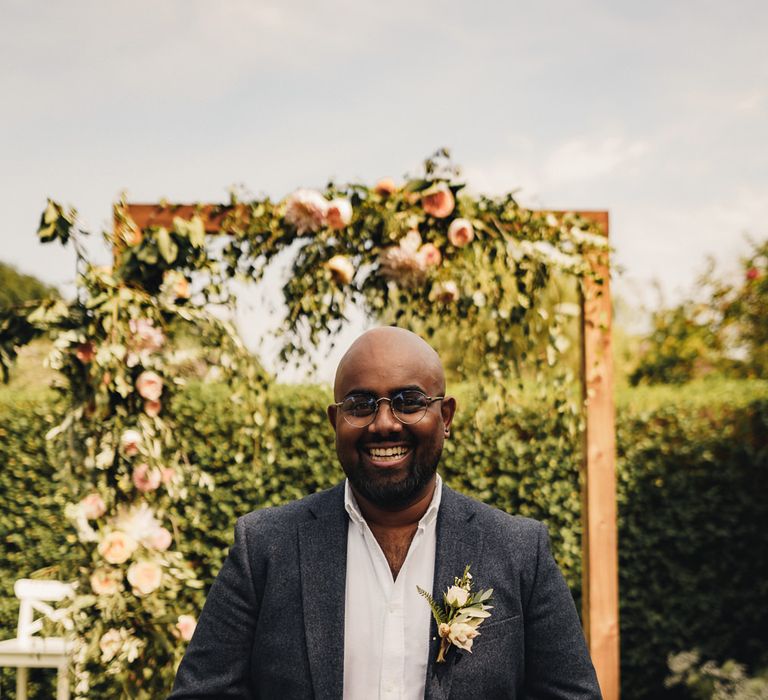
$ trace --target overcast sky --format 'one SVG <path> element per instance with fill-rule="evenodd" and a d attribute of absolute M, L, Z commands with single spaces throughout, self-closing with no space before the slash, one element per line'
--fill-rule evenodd
<path fill-rule="evenodd" d="M 545 208 L 609 209 L 616 266 L 624 270 L 615 287 L 631 303 L 653 304 L 652 280 L 658 280 L 670 301 L 691 285 L 709 253 L 731 270 L 748 247 L 743 235 L 768 236 L 768 4 L 763 0 L 725 2 L 700 0 L 486 2 L 390 0 L 383 2 L 260 0 L 66 1 L 0 0 L 0 188 L 2 259 L 59 286 L 73 280 L 72 255 L 37 242 L 34 231 L 47 196 L 76 206 L 87 226 L 96 231 L 108 225 L 111 204 L 123 190 L 132 201 L 223 201 L 231 184 L 241 184 L 254 193 L 281 197 L 298 186 L 321 186 L 329 179 L 374 181 L 382 176 L 402 176 L 438 147 L 449 146 L 473 190 L 494 193 L 517 189 L 522 203 Z M 255 300 L 240 314 L 251 338 L 260 335 L 268 323 Z"/>

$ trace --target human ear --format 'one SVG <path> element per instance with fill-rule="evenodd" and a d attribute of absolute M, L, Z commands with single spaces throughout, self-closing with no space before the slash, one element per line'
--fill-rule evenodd
<path fill-rule="evenodd" d="M 336 423 L 337 411 L 338 407 L 333 404 L 328 406 L 327 411 L 327 416 L 330 423 L 334 431 L 336 431 Z"/>
<path fill-rule="evenodd" d="M 457 407 L 457 403 L 454 397 L 446 396 L 441 402 L 441 413 L 444 425 L 444 429 L 446 437 L 450 434 L 450 427 Z"/>

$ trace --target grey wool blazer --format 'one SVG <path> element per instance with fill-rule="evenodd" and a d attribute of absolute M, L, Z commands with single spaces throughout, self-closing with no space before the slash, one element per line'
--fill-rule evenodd
<path fill-rule="evenodd" d="M 331 700 L 343 698 L 343 675 L 347 520 L 343 484 L 287 505 L 253 512 L 237 520 L 234 544 L 209 593 L 196 630 L 178 670 L 170 700 L 214 698 Z M 444 487 L 437 522 L 437 547 L 433 593 L 437 600 L 470 563 L 477 588 L 494 588 L 492 616 L 482 624 L 471 654 L 452 648 L 445 663 L 435 664 L 439 641 L 434 620 L 431 629 L 425 696 L 428 700 L 509 698 L 591 700 L 601 697 L 572 597 L 551 553 L 545 526 L 533 520 L 511 516 Z"/>

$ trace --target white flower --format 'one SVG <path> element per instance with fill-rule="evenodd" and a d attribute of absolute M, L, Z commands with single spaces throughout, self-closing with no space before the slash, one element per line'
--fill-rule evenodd
<path fill-rule="evenodd" d="M 349 284 L 354 276 L 354 266 L 348 257 L 343 255 L 335 255 L 326 262 L 325 266 L 330 272 L 335 281 L 340 284 Z"/>
<path fill-rule="evenodd" d="M 122 572 L 118 569 L 100 567 L 95 570 L 90 578 L 91 587 L 94 593 L 98 595 L 113 595 L 119 591 L 122 578 Z"/>
<path fill-rule="evenodd" d="M 127 534 L 136 541 L 142 543 L 149 542 L 155 533 L 161 526 L 155 517 L 154 512 L 146 503 L 142 503 L 128 508 L 123 507 L 119 508 L 114 524 L 115 528 Z"/>
<path fill-rule="evenodd" d="M 153 549 L 160 551 L 166 551 L 170 546 L 172 542 L 172 536 L 169 530 L 164 527 L 160 527 L 152 534 L 148 541 L 148 545 Z"/>
<path fill-rule="evenodd" d="M 447 235 L 450 243 L 459 248 L 468 245 L 474 238 L 474 231 L 472 223 L 468 220 L 463 218 L 457 218 L 452 221 L 449 227 Z"/>
<path fill-rule="evenodd" d="M 449 588 L 445 595 L 446 601 L 450 606 L 460 608 L 466 604 L 469 597 L 469 591 L 459 586 L 454 585 Z"/>
<path fill-rule="evenodd" d="M 124 431 L 121 437 L 121 448 L 126 456 L 135 456 L 139 451 L 139 446 L 142 440 L 142 434 L 138 431 L 133 429 L 129 429 Z"/>
<path fill-rule="evenodd" d="M 104 664 L 110 661 L 121 651 L 125 635 L 125 630 L 110 629 L 102 636 L 99 642 L 99 646 L 102 653 L 101 659 Z"/>
<path fill-rule="evenodd" d="M 195 630 L 197 622 L 194 616 L 187 614 L 183 614 L 178 617 L 176 628 L 181 638 L 185 641 L 190 641 Z"/>
<path fill-rule="evenodd" d="M 132 334 L 131 345 L 137 350 L 145 350 L 152 352 L 159 350 L 165 342 L 165 337 L 162 330 L 154 327 L 152 320 L 144 318 L 132 319 L 129 322 L 129 329 Z"/>
<path fill-rule="evenodd" d="M 88 495 L 81 500 L 79 504 L 86 519 L 91 520 L 100 518 L 106 511 L 106 506 L 102 497 L 99 493 L 94 492 Z"/>
<path fill-rule="evenodd" d="M 452 280 L 435 283 L 429 295 L 430 300 L 434 301 L 438 301 L 445 304 L 453 302 L 458 300 L 460 295 L 457 284 Z"/>
<path fill-rule="evenodd" d="M 119 530 L 115 530 L 105 535 L 98 546 L 98 550 L 102 557 L 108 562 L 112 564 L 119 564 L 123 563 L 129 559 L 138 546 L 137 541 L 129 535 Z"/>
<path fill-rule="evenodd" d="M 153 592 L 161 585 L 162 579 L 162 569 L 156 563 L 149 561 L 140 561 L 132 564 L 129 568 L 127 574 L 127 578 L 132 587 L 135 594 L 139 596 L 147 595 Z"/>
<path fill-rule="evenodd" d="M 297 234 L 302 235 L 308 232 L 316 232 L 324 225 L 328 203 L 319 191 L 308 189 L 298 189 L 286 198 L 286 207 L 285 220 L 296 228 Z"/>
<path fill-rule="evenodd" d="M 351 202 L 345 198 L 338 198 L 330 201 L 327 206 L 326 215 L 326 222 L 332 229 L 340 229 L 346 227 L 351 221 L 353 212 Z"/>
<path fill-rule="evenodd" d="M 454 645 L 471 653 L 473 641 L 479 634 L 478 630 L 473 625 L 461 622 L 456 622 L 450 625 L 450 629 L 448 637 Z"/>
<path fill-rule="evenodd" d="M 137 378 L 135 384 L 137 390 L 141 397 L 149 401 L 158 401 L 163 391 L 163 379 L 156 373 L 152 371 L 144 371 Z"/>
<path fill-rule="evenodd" d="M 420 247 L 422 242 L 421 236 L 417 230 L 410 230 L 399 242 L 399 246 L 404 250 L 409 252 L 416 253 Z"/>

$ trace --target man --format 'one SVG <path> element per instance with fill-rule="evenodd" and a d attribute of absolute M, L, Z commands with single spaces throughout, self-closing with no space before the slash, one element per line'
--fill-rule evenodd
<path fill-rule="evenodd" d="M 336 434 L 337 455 L 348 480 L 336 487 L 282 507 L 259 510 L 237 520 L 234 545 L 210 592 L 196 631 L 177 674 L 172 700 L 199 698 L 343 698 L 348 700 L 439 698 L 600 698 L 599 690 L 570 593 L 550 553 L 545 527 L 535 521 L 511 516 L 443 487 L 436 470 L 456 409 L 456 400 L 446 396 L 443 370 L 436 352 L 419 337 L 405 330 L 389 327 L 369 330 L 352 345 L 338 366 L 328 418 Z M 430 590 L 437 601 L 470 564 L 476 590 L 493 588 L 491 616 L 482 622 L 470 652 L 452 646 L 443 662 L 436 662 L 441 639 L 425 599 L 418 594 L 417 586 Z"/>

